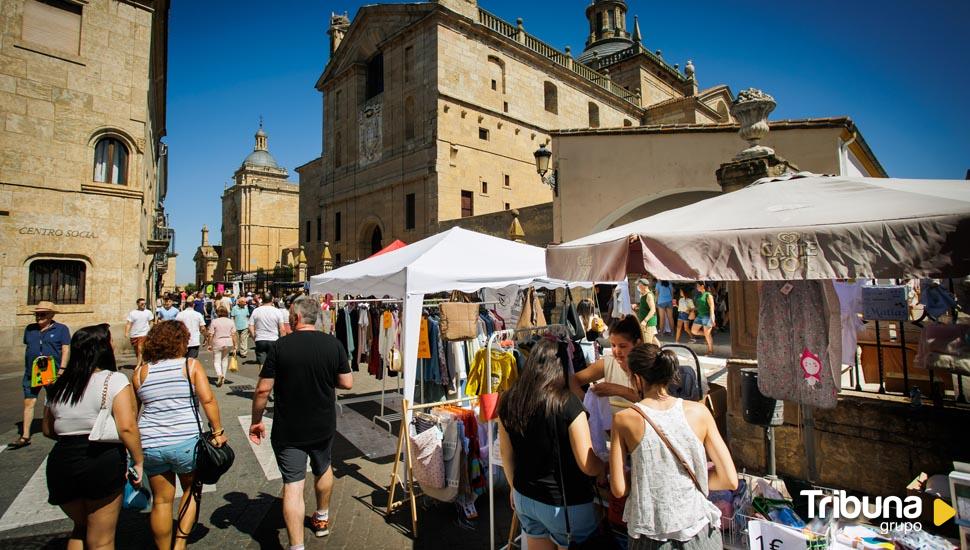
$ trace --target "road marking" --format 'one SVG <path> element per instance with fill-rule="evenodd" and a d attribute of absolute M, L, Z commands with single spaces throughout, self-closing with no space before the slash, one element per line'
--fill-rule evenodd
<path fill-rule="evenodd" d="M 272 419 L 264 415 L 263 422 L 267 430 L 267 437 L 257 446 L 248 436 L 251 423 L 251 416 L 247 415 L 238 417 L 247 441 L 262 469 L 267 480 L 282 479 L 282 475 L 277 464 L 270 440 L 270 436 L 272 432 Z M 307 471 L 311 471 L 308 462 Z"/>
<path fill-rule="evenodd" d="M 348 408 L 345 412 L 337 417 L 337 431 L 355 447 L 368 459 L 373 459 L 393 455 L 396 449 L 397 438 L 393 436 L 386 430 L 378 426 L 373 422 L 354 410 Z"/>
<path fill-rule="evenodd" d="M 46 469 L 47 457 L 41 464 L 8 508 L 0 520 L 0 532 L 46 522 L 68 519 L 59 507 L 48 504 L 48 493 L 46 477 Z"/>

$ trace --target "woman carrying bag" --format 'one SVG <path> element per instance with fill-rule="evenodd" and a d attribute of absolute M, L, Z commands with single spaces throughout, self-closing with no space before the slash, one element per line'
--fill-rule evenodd
<path fill-rule="evenodd" d="M 626 360 L 642 398 L 638 403 L 614 416 L 610 454 L 610 484 L 613 495 L 619 498 L 628 495 L 623 517 L 627 525 L 629 550 L 664 549 L 721 550 L 720 520 L 721 512 L 706 498 L 709 490 L 736 490 L 738 483 L 737 473 L 727 447 L 717 429 L 713 416 L 703 404 L 670 397 L 667 387 L 674 375 L 678 362 L 675 353 L 650 344 L 636 346 Z M 714 464 L 714 471 L 709 473 L 707 467 L 709 458 Z M 632 470 L 626 475 L 627 456 Z"/>
<path fill-rule="evenodd" d="M 115 535 L 126 477 L 126 448 L 132 459 L 134 475 L 129 479 L 136 487 L 142 483 L 143 457 L 136 417 L 135 397 L 127 377 L 117 372 L 108 324 L 83 327 L 71 339 L 71 366 L 53 385 L 44 414 L 43 434 L 57 441 L 48 457 L 46 473 L 50 504 L 57 505 L 74 521 L 74 527 L 67 545 L 68 549 L 95 548 L 114 548 Z"/>
<path fill-rule="evenodd" d="M 143 354 L 146 364 L 135 370 L 133 381 L 142 410 L 139 424 L 145 456 L 145 473 L 149 479 L 154 499 L 150 522 L 156 545 L 161 550 L 184 549 L 198 514 L 198 496 L 193 488 L 199 458 L 201 424 L 197 417 L 199 404 L 203 408 L 211 428 L 211 445 L 217 448 L 224 446 L 227 441 L 222 425 L 219 408 L 202 365 L 194 359 L 185 359 L 190 334 L 185 325 L 177 321 L 164 321 L 154 325 L 146 337 Z M 176 476 L 183 490 L 179 511 L 177 531 L 173 541 L 173 506 Z"/>

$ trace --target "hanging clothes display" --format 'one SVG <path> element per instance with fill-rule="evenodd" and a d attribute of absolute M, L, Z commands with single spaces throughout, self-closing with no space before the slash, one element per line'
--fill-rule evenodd
<path fill-rule="evenodd" d="M 358 314 L 357 323 L 358 329 L 356 333 L 357 337 L 356 346 L 357 350 L 356 353 L 358 366 L 362 363 L 367 363 L 369 358 L 370 332 L 370 322 L 369 307 L 367 303 L 363 303 L 358 306 Z"/>
<path fill-rule="evenodd" d="M 757 347 L 758 359 L 758 385 L 761 392 L 767 396 L 827 409 L 836 407 L 841 375 L 842 343 L 839 301 L 831 281 L 767 281 L 760 284 L 759 330 Z"/>
<path fill-rule="evenodd" d="M 502 392 L 508 390 L 518 377 L 518 371 L 516 359 L 511 352 L 495 349 L 491 350 L 491 392 Z M 487 381 L 485 377 L 489 375 L 487 371 L 488 350 L 481 349 L 476 354 L 468 379 L 468 383 L 465 389 L 465 394 L 471 396 L 485 394 L 488 390 Z"/>
<path fill-rule="evenodd" d="M 608 398 L 604 396 L 598 396 L 594 391 L 587 391 L 583 401 L 583 405 L 589 416 L 588 420 L 591 437 L 592 446 L 595 454 L 602 460 L 608 463 L 609 455 L 607 445 L 607 441 L 609 437 L 608 432 L 612 426 L 612 410 Z"/>
<path fill-rule="evenodd" d="M 856 361 L 858 342 L 858 332 L 864 328 L 865 324 L 861 318 L 863 310 L 862 289 L 865 284 L 865 280 L 857 280 L 853 282 L 843 282 L 837 281 L 832 284 L 839 300 L 841 324 L 842 344 L 841 363 L 847 365 L 855 365 Z"/>
<path fill-rule="evenodd" d="M 368 356 L 368 373 L 380 380 L 384 379 L 384 365 L 380 350 L 380 323 L 382 312 L 377 308 L 371 308 L 369 312 L 370 319 L 368 323 L 370 334 L 370 342 Z"/>
<path fill-rule="evenodd" d="M 616 284 L 613 293 L 611 309 L 611 314 L 613 318 L 622 318 L 628 315 L 632 315 L 633 311 L 628 282 L 624 280 Z"/>

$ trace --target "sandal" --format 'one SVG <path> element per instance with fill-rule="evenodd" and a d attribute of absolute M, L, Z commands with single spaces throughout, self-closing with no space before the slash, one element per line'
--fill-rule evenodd
<path fill-rule="evenodd" d="M 8 444 L 7 449 L 10 450 L 14 450 L 22 448 L 31 445 L 31 438 L 27 437 L 20 436 L 15 440 Z"/>

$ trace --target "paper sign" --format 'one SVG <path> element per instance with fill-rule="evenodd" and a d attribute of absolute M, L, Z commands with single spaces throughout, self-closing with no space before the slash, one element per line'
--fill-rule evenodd
<path fill-rule="evenodd" d="M 790 294 L 794 287 L 791 283 L 786 283 L 780 290 L 781 293 L 786 296 Z"/>
<path fill-rule="evenodd" d="M 749 536 L 749 550 L 805 550 L 809 544 L 809 538 L 801 532 L 777 523 L 754 519 L 748 522 Z"/>
<path fill-rule="evenodd" d="M 906 298 L 907 294 L 907 287 L 895 285 L 893 286 L 870 286 L 862 287 L 863 311 L 863 317 L 867 320 L 891 320 L 896 321 L 908 319 L 909 311 Z"/>

